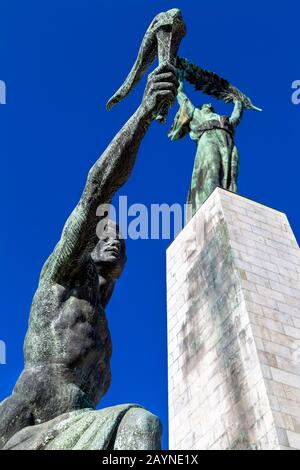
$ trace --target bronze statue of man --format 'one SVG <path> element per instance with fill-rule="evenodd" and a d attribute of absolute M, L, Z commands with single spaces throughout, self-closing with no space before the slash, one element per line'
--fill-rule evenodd
<path fill-rule="evenodd" d="M 117 135 L 101 157 L 90 170 L 82 196 L 66 223 L 60 240 L 42 270 L 38 288 L 32 303 L 29 326 L 24 346 L 25 366 L 11 396 L 0 404 L 0 448 L 11 449 L 148 449 L 159 449 L 161 444 L 161 426 L 158 418 L 137 405 L 126 405 L 95 411 L 95 407 L 108 388 L 110 380 L 111 341 L 104 310 L 112 294 L 116 279 L 120 276 L 126 259 L 124 243 L 109 224 L 99 241 L 95 230 L 99 221 L 96 216 L 98 206 L 110 203 L 115 193 L 127 180 L 133 168 L 140 144 L 149 126 L 165 102 L 172 103 L 176 97 L 178 85 L 176 67 L 165 62 L 150 75 L 141 105 Z"/>
<path fill-rule="evenodd" d="M 231 117 L 221 116 L 215 113 L 212 105 L 208 104 L 198 107 L 194 106 L 184 92 L 184 74 L 180 73 L 180 84 L 177 97 L 180 107 L 168 136 L 173 140 L 177 140 L 182 138 L 189 133 L 191 139 L 196 142 L 197 148 L 192 177 L 187 203 L 188 207 L 187 219 L 191 218 L 214 190 L 218 186 L 237 193 L 237 183 L 239 164 L 239 157 L 237 149 L 234 142 L 234 136 L 235 130 L 242 118 L 244 106 L 242 102 L 238 100 L 234 100 L 234 109 Z"/>

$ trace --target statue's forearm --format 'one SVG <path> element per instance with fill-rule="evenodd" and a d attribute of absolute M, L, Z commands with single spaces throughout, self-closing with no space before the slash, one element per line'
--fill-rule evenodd
<path fill-rule="evenodd" d="M 127 180 L 131 172 L 134 165 L 139 147 L 144 136 L 149 126 L 153 119 L 151 112 L 148 112 L 143 103 L 115 137 L 103 154 L 90 170 L 82 197 L 82 202 L 88 205 L 87 209 L 95 215 L 95 210 L 99 204 L 110 202 L 115 193 Z"/>
<path fill-rule="evenodd" d="M 178 85 L 175 66 L 168 64 L 162 64 L 149 76 L 142 103 L 135 113 L 123 127 L 102 155 L 89 171 L 85 187 L 79 202 L 68 219 L 64 227 L 61 238 L 54 251 L 46 263 L 41 274 L 41 279 L 57 280 L 68 279 L 71 271 L 77 268 L 81 263 L 82 259 L 91 253 L 98 241 L 96 230 L 99 220 L 97 216 L 97 210 L 99 206 L 110 203 L 114 195 L 127 180 L 132 170 L 140 144 L 150 124 L 159 110 L 165 102 L 171 102 L 175 99 Z M 167 74 L 168 81 L 164 81 Z"/>
<path fill-rule="evenodd" d="M 142 104 L 116 136 L 103 154 L 90 170 L 84 190 L 79 202 L 68 219 L 64 227 L 61 238 L 52 254 L 45 264 L 41 274 L 41 281 L 46 276 L 53 280 L 60 281 L 68 277 L 69 273 L 74 267 L 83 257 L 91 252 L 98 242 L 96 231 L 97 224 L 99 220 L 96 215 L 97 208 L 102 204 L 109 204 L 116 191 L 127 181 L 133 167 L 140 144 L 153 118 L 151 114 Z"/>
<path fill-rule="evenodd" d="M 185 93 L 184 92 L 183 87 L 178 90 L 177 99 L 180 106 L 183 106 L 188 99 Z"/>
<path fill-rule="evenodd" d="M 239 125 L 242 119 L 243 115 L 244 108 L 243 104 L 239 101 L 236 101 L 234 105 L 234 109 L 230 119 L 231 124 L 236 127 L 237 126 Z"/>

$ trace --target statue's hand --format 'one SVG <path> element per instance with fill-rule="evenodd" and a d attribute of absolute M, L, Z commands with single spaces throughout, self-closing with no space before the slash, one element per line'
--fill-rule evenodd
<path fill-rule="evenodd" d="M 158 113 L 162 105 L 166 102 L 172 105 L 177 95 L 177 91 L 179 84 L 177 77 L 177 70 L 171 63 L 165 63 L 156 68 L 149 76 L 142 102 L 142 108 L 147 112 L 151 113 L 153 117 Z"/>

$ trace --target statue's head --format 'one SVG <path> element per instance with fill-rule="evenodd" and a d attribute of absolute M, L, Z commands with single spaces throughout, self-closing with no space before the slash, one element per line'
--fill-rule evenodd
<path fill-rule="evenodd" d="M 97 269 L 102 276 L 104 274 L 108 277 L 116 279 L 122 274 L 126 261 L 126 251 L 125 242 L 120 232 L 118 225 L 109 219 L 104 226 L 99 241 L 91 255 Z"/>
<path fill-rule="evenodd" d="M 99 277 L 105 281 L 105 285 L 103 287 L 103 306 L 105 306 L 110 299 L 114 286 L 116 280 L 121 276 L 127 259 L 126 256 L 126 248 L 124 239 L 121 234 L 118 225 L 109 219 L 104 226 L 98 242 L 95 248 L 91 254 L 92 259 L 96 268 Z"/>
<path fill-rule="evenodd" d="M 214 108 L 212 104 L 210 102 L 209 104 L 205 104 L 200 107 L 201 111 L 208 113 L 214 113 Z"/>

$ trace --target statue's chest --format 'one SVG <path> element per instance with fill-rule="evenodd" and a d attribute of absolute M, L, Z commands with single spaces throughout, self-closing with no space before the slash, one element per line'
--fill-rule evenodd
<path fill-rule="evenodd" d="M 31 313 L 31 325 L 34 326 L 38 325 L 39 329 L 58 328 L 69 328 L 78 323 L 89 323 L 93 325 L 95 322 L 95 318 L 101 310 L 98 279 L 95 277 L 86 277 L 86 282 L 75 281 L 71 286 L 63 286 L 59 284 L 50 284 L 40 287 L 35 296 L 32 304 Z"/>
<path fill-rule="evenodd" d="M 53 321 L 53 327 L 56 331 L 57 329 L 62 330 L 66 328 L 71 329 L 82 324 L 89 324 L 93 327 L 96 325 L 98 316 L 100 315 L 101 308 L 98 302 L 92 303 L 90 299 L 82 298 L 80 296 L 80 292 L 73 292 L 64 302 L 60 304 L 58 312 L 56 317 Z"/>
<path fill-rule="evenodd" d="M 218 114 L 214 113 L 206 113 L 198 109 L 195 109 L 193 118 L 191 124 L 191 128 L 201 125 L 210 121 L 215 121 L 220 122 L 220 117 Z"/>

